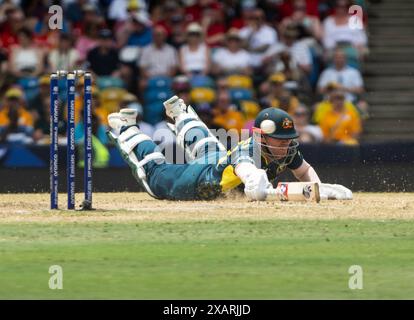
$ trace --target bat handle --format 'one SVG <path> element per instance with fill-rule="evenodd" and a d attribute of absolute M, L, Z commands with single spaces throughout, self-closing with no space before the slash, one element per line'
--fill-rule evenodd
<path fill-rule="evenodd" d="M 266 189 L 266 194 L 269 195 L 278 195 L 280 194 L 280 190 L 276 188 L 270 188 Z"/>

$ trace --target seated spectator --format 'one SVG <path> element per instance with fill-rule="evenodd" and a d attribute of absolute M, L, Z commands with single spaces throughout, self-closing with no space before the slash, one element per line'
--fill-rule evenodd
<path fill-rule="evenodd" d="M 242 113 L 237 110 L 236 106 L 231 104 L 230 96 L 228 91 L 223 91 L 217 96 L 217 100 L 214 106 L 213 111 L 214 118 L 213 119 L 213 124 L 218 127 L 226 130 L 235 129 L 240 133 L 241 129 L 243 128 L 244 122 L 244 117 Z"/>
<path fill-rule="evenodd" d="M 48 74 L 40 77 L 39 82 L 39 91 L 37 95 L 33 98 L 31 102 L 28 102 L 28 110 L 36 117 L 40 116 L 45 109 L 45 105 L 49 106 L 50 104 L 50 77 Z"/>
<path fill-rule="evenodd" d="M 329 143 L 334 143 L 349 144 L 353 145 L 358 144 L 358 139 L 362 130 L 359 116 L 352 107 L 349 107 L 350 102 L 347 103 L 345 99 L 345 94 L 342 90 L 336 89 L 329 96 L 328 106 L 322 116 L 317 117 L 317 122 L 322 130 L 324 137 L 324 142 Z"/>
<path fill-rule="evenodd" d="M 26 110 L 24 103 L 24 96 L 22 91 L 17 88 L 10 88 L 5 95 L 5 101 L 0 110 L 0 143 L 6 142 L 15 143 L 21 143 L 25 144 L 33 141 L 32 137 L 33 133 L 33 118 L 29 111 Z"/>
<path fill-rule="evenodd" d="M 250 54 L 251 58 L 251 65 L 255 68 L 260 68 L 262 65 L 263 59 L 270 48 L 278 42 L 278 38 L 276 30 L 266 24 L 264 18 L 264 13 L 262 9 L 255 9 L 248 17 L 248 24 L 240 30 L 240 37 L 244 40 L 246 48 Z"/>
<path fill-rule="evenodd" d="M 23 11 L 12 3 L 2 2 L 1 7 L 0 18 L 2 18 L 0 22 L 0 48 L 3 48 L 9 55 L 11 46 L 18 44 L 18 31 L 24 27 L 25 21 L 25 17 Z"/>
<path fill-rule="evenodd" d="M 174 76 L 177 70 L 178 64 L 178 59 L 176 50 L 173 47 L 166 43 L 167 31 L 163 26 L 159 25 L 153 28 L 153 43 L 143 48 L 139 63 L 142 76 L 146 79 L 156 76 Z"/>
<path fill-rule="evenodd" d="M 73 41 L 71 36 L 66 33 L 62 33 L 59 38 L 58 47 L 50 52 L 48 56 L 48 61 L 49 67 L 51 72 L 54 72 L 58 70 L 76 70 L 78 65 L 79 60 L 79 55 L 77 51 L 73 46 Z"/>
<path fill-rule="evenodd" d="M 219 48 L 214 52 L 213 57 L 214 68 L 215 73 L 220 74 L 244 74 L 249 75 L 252 71 L 250 65 L 250 56 L 248 52 L 242 48 L 241 43 L 241 39 L 239 33 L 237 29 L 230 29 L 227 34 L 225 43 L 227 47 L 223 48 Z"/>
<path fill-rule="evenodd" d="M 191 76 L 195 74 L 199 74 L 206 75 L 210 72 L 210 50 L 204 42 L 201 26 L 196 23 L 192 23 L 188 25 L 186 32 L 187 36 L 187 43 L 180 48 L 179 55 L 179 59 L 182 73 Z"/>
<path fill-rule="evenodd" d="M 346 95 L 346 99 L 354 103 L 356 103 L 360 94 L 362 94 L 364 89 L 363 86 L 363 80 L 360 72 L 356 69 L 347 65 L 346 56 L 342 49 L 337 48 L 335 51 L 333 59 L 333 66 L 330 67 L 324 70 L 320 76 L 317 86 L 319 94 L 326 94 L 328 90 L 329 84 L 335 83 L 337 88 L 343 90 Z"/>
<path fill-rule="evenodd" d="M 268 92 L 266 96 L 261 99 L 261 104 L 267 107 L 271 107 L 283 109 L 290 114 L 293 115 L 297 108 L 299 104 L 299 100 L 295 96 L 291 95 L 289 91 L 284 88 L 286 80 L 285 76 L 281 73 L 276 73 L 269 77 L 268 82 Z"/>
<path fill-rule="evenodd" d="M 217 0 L 201 0 L 199 1 L 195 1 L 195 3 L 186 7 L 185 10 L 185 15 L 187 20 L 193 22 L 201 22 L 203 15 L 206 10 L 215 9 L 221 9 L 221 7 Z"/>
<path fill-rule="evenodd" d="M 166 0 L 162 5 L 158 5 L 153 11 L 157 11 L 159 14 L 159 19 L 153 21 L 163 26 L 167 31 L 168 36 L 171 37 L 173 32 L 173 29 L 177 23 L 180 24 L 185 24 L 185 11 L 184 7 L 181 3 L 174 0 Z M 154 12 L 151 16 L 154 17 Z"/>
<path fill-rule="evenodd" d="M 302 74 L 306 75 L 310 73 L 312 68 L 312 58 L 310 50 L 307 44 L 299 39 L 299 31 L 296 25 L 288 25 L 282 35 L 282 43 L 272 48 L 272 53 L 278 55 L 282 53 L 291 57 L 292 61 L 301 72 Z"/>
<path fill-rule="evenodd" d="M 310 117 L 310 113 L 307 107 L 301 104 L 297 108 L 293 114 L 293 118 L 296 130 L 299 134 L 298 140 L 301 144 L 306 143 L 318 143 L 322 142 L 323 138 L 323 134 L 320 127 L 316 125 L 312 125 L 309 123 Z"/>
<path fill-rule="evenodd" d="M 293 10 L 292 14 L 284 18 L 279 27 L 282 34 L 288 25 L 294 25 L 302 27 L 306 33 L 308 37 L 312 37 L 318 41 L 322 41 L 322 34 L 323 36 L 322 27 L 319 18 L 316 16 L 309 15 L 307 12 L 307 5 L 305 0 L 293 0 Z"/>
<path fill-rule="evenodd" d="M 100 31 L 98 45 L 88 53 L 87 58 L 90 68 L 97 76 L 117 76 L 119 73 L 119 65 L 118 50 L 114 47 L 114 43 L 112 33 L 109 29 L 104 29 Z"/>
<path fill-rule="evenodd" d="M 86 25 L 83 34 L 78 37 L 76 43 L 75 48 L 77 51 L 79 56 L 79 60 L 83 62 L 87 57 L 88 52 L 97 46 L 99 37 L 100 26 L 99 24 L 94 22 Z"/>
<path fill-rule="evenodd" d="M 148 17 L 146 12 L 142 11 L 136 12 L 131 12 L 127 21 L 118 29 L 116 34 L 117 42 L 118 47 L 131 46 L 143 47 L 148 45 L 152 43 L 151 21 Z"/>
<path fill-rule="evenodd" d="M 223 13 L 221 9 L 215 8 L 208 8 L 203 11 L 201 22 L 204 34 L 206 35 L 206 42 L 208 46 L 213 48 L 215 47 L 222 46 L 225 38 L 226 28 L 224 21 L 224 17 Z"/>
<path fill-rule="evenodd" d="M 284 18 L 292 16 L 295 10 L 295 4 L 296 4 L 294 0 L 286 0 L 282 1 L 277 1 L 275 11 L 277 11 L 279 16 L 283 19 Z M 306 11 L 307 15 L 318 17 L 319 15 L 319 11 L 321 10 L 322 6 L 326 6 L 326 2 L 330 2 L 331 1 L 309 0 L 305 0 L 306 6 Z"/>
<path fill-rule="evenodd" d="M 367 38 L 362 21 L 358 21 L 360 28 L 350 28 L 350 18 L 355 19 L 356 16 L 350 15 L 348 11 L 351 4 L 349 0 L 337 0 L 334 14 L 326 18 L 323 23 L 323 44 L 326 50 L 333 50 L 339 43 L 350 43 L 359 53 L 360 58 L 367 53 Z"/>
<path fill-rule="evenodd" d="M 18 31 L 18 40 L 19 44 L 12 47 L 9 59 L 9 72 L 14 76 L 18 78 L 29 77 L 35 77 L 39 75 L 44 72 L 44 56 L 42 50 L 35 46 L 33 39 L 33 34 L 28 28 L 23 28 Z"/>
<path fill-rule="evenodd" d="M 33 139 L 39 144 L 49 144 L 50 142 L 49 138 L 50 132 L 50 79 L 49 75 L 45 75 L 40 78 L 39 83 L 39 94 L 33 101 L 33 105 L 31 108 L 35 113 L 34 130 Z M 66 136 L 66 122 L 63 115 L 65 111 L 63 107 L 59 107 L 58 134 L 64 137 Z M 76 108 L 76 102 L 75 104 L 75 110 Z"/>

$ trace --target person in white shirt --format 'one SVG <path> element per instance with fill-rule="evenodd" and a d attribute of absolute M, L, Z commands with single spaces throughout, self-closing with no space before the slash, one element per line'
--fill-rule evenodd
<path fill-rule="evenodd" d="M 276 30 L 269 26 L 265 24 L 264 19 L 264 13 L 262 9 L 255 9 L 249 17 L 248 21 L 248 25 L 244 27 L 240 30 L 240 36 L 245 42 L 247 50 L 250 52 L 251 61 L 251 65 L 255 68 L 260 68 L 262 65 L 263 59 L 270 48 L 278 42 L 278 36 Z"/>
<path fill-rule="evenodd" d="M 163 26 L 158 25 L 153 28 L 153 43 L 143 48 L 139 63 L 142 74 L 145 78 L 150 78 L 156 76 L 174 76 L 177 70 L 178 64 L 178 57 L 175 48 L 166 43 L 167 31 Z"/>
<path fill-rule="evenodd" d="M 350 15 L 348 11 L 351 4 L 346 0 L 336 0 L 335 12 L 333 15 L 326 18 L 323 23 L 323 45 L 325 49 L 332 50 L 340 43 L 349 43 L 356 48 L 361 56 L 367 52 L 367 36 L 362 22 L 357 16 Z"/>
<path fill-rule="evenodd" d="M 342 49 L 337 48 L 334 53 L 333 62 L 333 66 L 328 68 L 323 71 L 320 77 L 318 82 L 317 87 L 319 93 L 325 95 L 327 92 L 329 87 L 331 83 L 336 83 L 340 89 L 344 91 L 346 95 L 346 99 L 354 103 L 358 101 L 358 95 L 362 94 L 364 90 L 362 77 L 359 71 L 353 67 L 347 66 L 346 62 L 346 56 Z"/>
<path fill-rule="evenodd" d="M 249 53 L 245 50 L 241 48 L 241 40 L 238 29 L 231 28 L 228 32 L 226 38 L 226 47 L 222 48 L 219 48 L 214 52 L 213 57 L 214 68 L 215 73 L 228 74 L 241 74 L 250 75 L 252 71 L 250 67 L 250 57 Z"/>
<path fill-rule="evenodd" d="M 311 52 L 308 46 L 304 41 L 298 40 L 299 32 L 295 25 L 288 25 L 282 35 L 282 42 L 275 45 L 270 48 L 263 61 L 268 65 L 273 66 L 273 70 L 271 72 L 284 72 L 287 67 L 288 71 L 297 74 L 297 71 L 302 74 L 310 74 L 312 67 L 312 57 Z"/>
<path fill-rule="evenodd" d="M 187 44 L 183 45 L 180 49 L 179 54 L 179 58 L 181 70 L 186 75 L 190 76 L 194 74 L 200 74 L 207 75 L 210 71 L 210 51 L 205 43 L 203 38 L 202 27 L 197 23 L 190 23 L 188 26 L 186 31 L 187 35 Z"/>

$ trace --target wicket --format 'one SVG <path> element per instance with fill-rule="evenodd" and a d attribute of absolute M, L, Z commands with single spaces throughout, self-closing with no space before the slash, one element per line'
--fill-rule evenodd
<path fill-rule="evenodd" d="M 50 205 L 51 209 L 58 209 L 58 135 L 59 113 L 59 78 L 63 78 L 66 82 L 67 98 L 67 192 L 68 196 L 67 207 L 70 210 L 75 209 L 75 171 L 76 167 L 75 152 L 75 96 L 76 92 L 75 85 L 76 76 L 80 77 L 84 76 L 84 99 L 83 103 L 84 107 L 83 113 L 84 135 L 84 199 L 82 206 L 83 211 L 92 209 L 92 77 L 90 73 L 79 70 L 68 72 L 64 70 L 60 70 L 50 75 L 50 178 Z"/>

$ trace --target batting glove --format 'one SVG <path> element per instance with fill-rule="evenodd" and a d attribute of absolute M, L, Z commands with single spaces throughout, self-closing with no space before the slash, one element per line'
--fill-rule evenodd
<path fill-rule="evenodd" d="M 267 195 L 266 190 L 272 187 L 268 179 L 266 172 L 262 169 L 257 169 L 250 174 L 247 178 L 245 182 L 245 187 L 244 191 L 247 197 L 251 200 L 258 200 L 260 201 L 265 200 Z"/>

